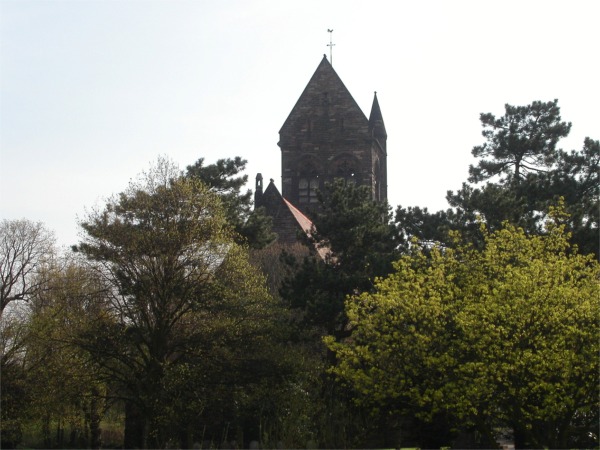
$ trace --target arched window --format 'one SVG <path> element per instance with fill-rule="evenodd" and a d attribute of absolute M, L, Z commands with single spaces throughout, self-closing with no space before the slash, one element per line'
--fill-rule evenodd
<path fill-rule="evenodd" d="M 299 179 L 298 191 L 299 193 L 299 203 L 303 204 L 318 203 L 317 195 L 317 191 L 319 187 L 319 181 L 318 176 L 313 175 L 311 176 L 305 176 Z"/>
<path fill-rule="evenodd" d="M 358 178 L 358 172 L 356 168 L 356 164 L 352 159 L 348 157 L 344 157 L 339 159 L 335 164 L 335 169 L 334 173 L 336 178 L 342 178 L 348 183 L 356 183 Z"/>

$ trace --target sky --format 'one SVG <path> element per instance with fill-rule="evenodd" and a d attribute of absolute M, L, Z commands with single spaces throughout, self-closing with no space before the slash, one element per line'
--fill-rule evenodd
<path fill-rule="evenodd" d="M 79 223 L 92 208 L 102 208 L 109 196 L 125 190 L 129 182 L 163 156 L 184 168 L 201 158 L 211 164 L 218 159 L 239 156 L 247 159 L 248 188 L 253 188 L 257 171 L 280 187 L 281 167 L 278 132 L 303 90 L 333 40 L 332 65 L 366 116 L 376 90 L 388 135 L 388 199 L 391 206 L 421 206 L 433 211 L 447 208 L 446 191 L 459 189 L 467 179 L 472 147 L 483 143 L 479 113 L 503 114 L 505 104 L 521 105 L 557 99 L 563 120 L 572 122 L 571 136 L 558 142 L 564 150 L 581 149 L 586 136 L 600 140 L 600 33 L 600 0 L 506 0 L 498 1 L 434 0 L 417 1 L 389 0 L 192 0 L 0 0 L 0 219 L 28 219 L 42 222 L 55 234 L 60 247 L 78 243 Z"/>

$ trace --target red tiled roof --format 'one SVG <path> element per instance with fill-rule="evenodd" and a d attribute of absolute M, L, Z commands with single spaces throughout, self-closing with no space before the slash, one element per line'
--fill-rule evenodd
<path fill-rule="evenodd" d="M 305 232 L 308 237 L 311 237 L 311 233 L 313 228 L 313 224 L 311 220 L 286 199 L 282 197 L 283 200 L 286 205 L 303 231 Z M 322 259 L 325 260 L 330 251 L 328 247 L 322 247 L 315 243 L 315 248 Z"/>

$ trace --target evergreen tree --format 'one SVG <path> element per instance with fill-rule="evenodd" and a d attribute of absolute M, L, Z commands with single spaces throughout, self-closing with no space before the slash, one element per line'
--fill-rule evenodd
<path fill-rule="evenodd" d="M 247 243 L 253 248 L 262 248 L 274 241 L 275 235 L 271 231 L 271 218 L 265 214 L 264 209 L 260 208 L 252 211 L 252 193 L 250 189 L 242 194 L 242 188 L 247 182 L 249 176 L 240 174 L 245 168 L 247 161 L 239 157 L 232 159 L 219 159 L 216 163 L 209 165 L 204 165 L 204 158 L 200 158 L 197 162 L 187 167 L 186 176 L 199 180 L 216 193 L 223 203 L 227 221 L 232 225 L 238 235 L 242 238 L 241 242 Z"/>
<path fill-rule="evenodd" d="M 333 183 L 327 184 L 324 191 L 318 193 L 320 208 L 313 222 L 314 227 L 308 239 L 309 245 L 320 250 L 324 258 L 313 256 L 305 258 L 301 264 L 294 260 L 296 267 L 293 277 L 285 282 L 281 295 L 294 307 L 303 311 L 306 322 L 316 326 L 328 333 L 343 336 L 346 332 L 346 319 L 343 313 L 343 303 L 346 295 L 372 290 L 375 278 L 389 273 L 392 267 L 392 261 L 398 256 L 396 235 L 387 203 L 373 201 L 369 188 L 337 179 Z"/>
<path fill-rule="evenodd" d="M 531 105 L 521 106 L 505 105 L 505 114 L 497 119 L 492 113 L 481 114 L 480 119 L 483 128 L 482 135 L 487 140 L 484 144 L 474 147 L 472 151 L 473 156 L 480 159 L 478 163 L 469 167 L 469 185 L 465 184 L 456 194 L 448 191 L 447 200 L 451 206 L 466 212 L 472 222 L 477 220 L 476 215 L 481 215 L 491 229 L 498 229 L 505 219 L 532 232 L 539 232 L 540 226 L 539 215 L 548 208 L 547 198 L 541 196 L 538 187 L 551 171 L 555 170 L 562 153 L 556 146 L 560 138 L 567 136 L 571 127 L 570 123 L 562 122 L 557 100 L 549 102 L 534 101 Z M 480 182 L 487 182 L 481 187 L 476 187 Z"/>
<path fill-rule="evenodd" d="M 580 250 L 586 254 L 595 254 L 600 258 L 599 246 L 600 242 L 600 141 L 587 137 L 584 141 L 582 151 L 573 150 L 569 153 L 563 152 L 555 170 L 548 173 L 539 184 L 536 194 L 548 201 L 553 201 L 559 197 L 564 197 L 568 214 L 567 225 L 569 230 L 572 234 L 572 241 L 579 246 Z"/>
<path fill-rule="evenodd" d="M 446 198 L 451 208 L 445 211 L 430 213 L 426 209 L 397 207 L 396 222 L 405 243 L 415 236 L 421 242 L 441 242 L 452 246 L 448 233 L 451 229 L 460 231 L 464 238 L 479 246 L 483 245 L 483 237 L 479 230 L 478 221 L 483 219 L 490 230 L 500 229 L 505 219 L 531 233 L 542 233 L 544 220 L 551 205 L 563 196 L 569 215 L 569 229 L 572 233 L 573 242 L 578 244 L 583 252 L 598 254 L 598 227 L 599 219 L 598 196 L 599 182 L 598 177 L 599 157 L 598 142 L 586 137 L 582 151 L 565 152 L 556 147 L 560 139 L 568 135 L 571 124 L 562 121 L 557 100 L 549 102 L 536 101 L 526 106 L 505 105 L 505 114 L 498 118 L 491 113 L 481 114 L 482 134 L 487 142 L 473 148 L 472 154 L 479 159 L 478 164 L 469 166 L 469 179 L 457 192 L 448 191 Z"/>
<path fill-rule="evenodd" d="M 561 122 L 560 110 L 557 100 L 549 102 L 534 101 L 531 105 L 519 106 L 505 105 L 505 115 L 497 118 L 491 113 L 482 113 L 479 118 L 483 127 L 482 135 L 487 139 L 483 145 L 473 147 L 472 155 L 480 160 L 477 165 L 469 168 L 469 182 L 476 183 L 485 181 L 498 176 L 501 184 L 517 185 L 523 182 L 529 174 L 534 174 L 547 171 L 556 161 L 558 157 L 556 146 L 560 138 L 567 136 L 571 127 L 571 123 Z"/>
<path fill-rule="evenodd" d="M 337 179 L 318 194 L 320 207 L 313 222 L 314 226 L 307 241 L 314 253 L 300 262 L 292 258 L 292 274 L 284 283 L 281 294 L 296 313 L 300 342 L 310 348 L 323 370 L 319 377 L 307 390 L 315 400 L 311 419 L 318 431 L 315 437 L 319 447 L 328 448 L 363 446 L 374 429 L 378 432 L 374 444 L 379 445 L 378 435 L 386 429 L 380 417 L 374 418 L 352 403 L 352 391 L 334 381 L 324 370 L 335 363 L 334 355 L 323 347 L 321 337 L 327 333 L 341 340 L 350 333 L 344 307 L 344 300 L 349 295 L 373 290 L 376 277 L 387 275 L 392 268 L 392 262 L 398 255 L 396 247 L 397 243 L 388 204 L 373 201 L 370 189 Z"/>

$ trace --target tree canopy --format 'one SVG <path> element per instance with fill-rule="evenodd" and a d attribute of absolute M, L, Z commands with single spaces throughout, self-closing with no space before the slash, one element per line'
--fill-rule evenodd
<path fill-rule="evenodd" d="M 70 257 L 55 256 L 52 236 L 43 225 L 24 220 L 0 222 L 0 295 L 1 447 L 166 447 L 238 448 L 258 439 L 263 448 L 442 447 L 495 448 L 499 433 L 513 432 L 516 447 L 598 447 L 599 263 L 591 254 L 599 255 L 600 142 L 586 137 L 581 150 L 563 151 L 557 145 L 570 130 L 555 101 L 505 107 L 505 115 L 481 114 L 484 142 L 472 150 L 477 159 L 461 189 L 448 192 L 449 210 L 433 212 L 421 207 L 398 207 L 393 221 L 387 203 L 373 201 L 372 189 L 339 178 L 319 192 L 311 233 L 294 246 L 272 244 L 271 220 L 260 208 L 253 210 L 243 158 L 223 159 L 207 165 L 202 157 L 184 171 L 163 159 L 81 220 L 81 240 Z"/>
<path fill-rule="evenodd" d="M 397 256 L 395 236 L 388 205 L 373 200 L 370 190 L 365 186 L 358 186 L 352 183 L 347 183 L 342 179 L 336 179 L 333 183 L 327 184 L 324 191 L 318 193 L 320 207 L 313 222 L 314 227 L 309 238 L 310 245 L 327 249 L 327 255 L 324 261 L 319 258 L 307 257 L 302 263 L 297 265 L 292 277 L 285 282 L 282 291 L 283 297 L 290 302 L 291 306 L 303 310 L 308 323 L 321 327 L 329 333 L 345 333 L 345 317 L 343 313 L 343 302 L 346 295 L 371 290 L 375 277 L 386 275 L 392 268 L 392 262 Z"/>
<path fill-rule="evenodd" d="M 0 223 L 0 317 L 8 305 L 12 302 L 20 300 L 28 300 L 37 292 L 43 280 L 38 276 L 54 253 L 54 235 L 46 229 L 42 223 L 35 223 L 26 219 L 20 220 L 9 220 L 3 219 Z"/>
<path fill-rule="evenodd" d="M 111 316 L 97 322 L 79 338 L 79 345 L 89 353 L 94 361 L 120 389 L 120 395 L 126 402 L 125 447 L 163 447 L 169 438 L 190 432 L 178 426 L 189 411 L 201 411 L 202 402 L 210 401 L 209 395 L 221 383 L 245 383 L 249 378 L 242 369 L 249 365 L 268 366 L 268 345 L 263 342 L 272 330 L 275 307 L 265 287 L 264 280 L 249 264 L 246 251 L 235 243 L 232 232 L 218 198 L 206 185 L 194 178 L 183 178 L 168 161 L 162 162 L 123 192 L 108 202 L 104 210 L 92 212 L 81 224 L 86 234 L 76 249 L 91 260 L 113 288 L 110 304 Z"/>
<path fill-rule="evenodd" d="M 473 148 L 472 155 L 480 159 L 478 164 L 469 168 L 469 182 L 481 182 L 496 176 L 505 176 L 501 180 L 503 184 L 520 184 L 529 174 L 544 171 L 556 161 L 557 157 L 556 145 L 559 139 L 568 135 L 571 127 L 571 123 L 561 122 L 560 110 L 557 100 L 549 102 L 534 101 L 531 105 L 519 106 L 505 105 L 505 115 L 497 118 L 492 113 L 481 113 L 480 120 L 483 128 L 482 135 L 487 139 L 484 144 Z"/>
<path fill-rule="evenodd" d="M 589 437 L 594 435 L 598 418 L 598 337 L 600 333 L 597 318 L 600 302 L 598 295 L 600 266 L 592 257 L 579 255 L 570 245 L 561 214 L 555 211 L 553 220 L 547 224 L 546 234 L 529 236 L 523 231 L 507 223 L 495 233 L 482 228 L 485 244 L 482 251 L 460 242 L 453 248 L 435 248 L 426 255 L 418 247 L 398 260 L 391 275 L 378 281 L 375 291 L 347 298 L 346 310 L 353 333 L 347 341 L 337 343 L 333 337 L 327 340 L 329 347 L 336 352 L 338 363 L 332 370 L 360 393 L 360 400 L 374 406 L 388 405 L 398 414 L 407 414 L 431 421 L 436 414 L 448 415 L 465 429 L 469 424 L 488 437 L 498 427 L 513 428 L 517 447 L 562 447 L 598 445 Z"/>
<path fill-rule="evenodd" d="M 252 193 L 249 189 L 242 193 L 242 189 L 248 179 L 247 175 L 239 175 L 245 168 L 247 161 L 239 157 L 220 159 L 214 164 L 205 165 L 204 158 L 200 158 L 192 165 L 187 166 L 186 176 L 197 179 L 209 187 L 212 192 L 216 193 L 223 203 L 226 218 L 240 237 L 253 248 L 262 248 L 274 241 L 275 235 L 271 231 L 271 218 L 265 214 L 265 210 L 260 208 L 252 210 Z"/>
<path fill-rule="evenodd" d="M 572 234 L 572 240 L 584 253 L 600 255 L 598 251 L 600 212 L 598 207 L 599 187 L 598 170 L 600 147 L 597 140 L 586 138 L 582 150 L 567 152 L 557 147 L 560 139 L 568 135 L 572 124 L 561 120 L 559 103 L 555 100 L 548 102 L 535 101 L 525 106 L 505 105 L 505 114 L 499 118 L 489 112 L 480 116 L 485 142 L 473 148 L 472 153 L 479 161 L 469 167 L 468 181 L 457 191 L 448 191 L 446 198 L 450 206 L 448 210 L 431 213 L 418 207 L 397 207 L 395 220 L 405 241 L 414 236 L 422 242 L 442 242 L 451 246 L 448 231 L 460 231 L 465 238 L 482 246 L 483 238 L 476 223 L 483 219 L 490 230 L 500 229 L 506 220 L 530 233 L 542 233 L 544 221 L 551 205 L 563 196 L 568 214 L 568 229 Z"/>
<path fill-rule="evenodd" d="M 28 399 L 20 406 L 24 413 L 35 420 L 41 427 L 44 446 L 48 448 L 60 447 L 101 448 L 101 436 L 100 421 L 107 404 L 106 384 L 102 379 L 99 372 L 91 365 L 84 350 L 74 344 L 82 332 L 107 314 L 107 286 L 99 275 L 71 255 L 62 258 L 46 270 L 44 288 L 36 293 L 29 305 L 25 356 L 22 362 L 23 380 L 26 384 Z M 54 423 L 56 429 L 55 433 L 51 428 Z M 69 425 L 70 432 L 66 431 Z M 109 445 L 113 442 L 104 442 Z"/>

